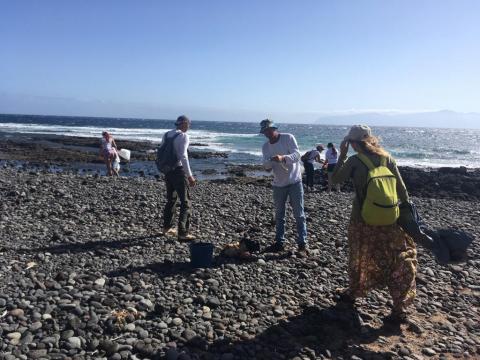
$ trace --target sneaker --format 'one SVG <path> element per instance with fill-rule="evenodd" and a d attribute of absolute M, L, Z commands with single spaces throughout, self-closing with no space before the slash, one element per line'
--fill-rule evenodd
<path fill-rule="evenodd" d="M 299 246 L 298 244 L 297 255 L 301 256 L 305 256 L 308 255 L 308 248 L 306 244 L 300 244 Z"/>
<path fill-rule="evenodd" d="M 177 234 L 177 229 L 174 227 L 170 228 L 167 229 L 165 227 L 163 230 L 163 234 L 166 236 L 176 236 Z"/>
<path fill-rule="evenodd" d="M 195 236 L 190 234 L 187 234 L 183 235 L 179 235 L 178 238 L 179 241 L 191 241 L 195 240 Z"/>
<path fill-rule="evenodd" d="M 280 252 L 284 250 L 284 245 L 281 243 L 276 242 L 272 244 L 264 251 L 267 252 Z"/>
<path fill-rule="evenodd" d="M 304 243 L 299 245 L 298 246 L 298 251 L 306 251 L 308 248 L 306 244 Z"/>

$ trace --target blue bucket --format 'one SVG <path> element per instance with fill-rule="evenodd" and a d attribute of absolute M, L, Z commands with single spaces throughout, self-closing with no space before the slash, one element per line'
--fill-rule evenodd
<path fill-rule="evenodd" d="M 200 242 L 198 243 L 194 243 L 190 244 L 190 262 L 192 267 L 197 268 L 203 268 L 212 266 L 214 246 L 212 243 L 206 243 Z"/>

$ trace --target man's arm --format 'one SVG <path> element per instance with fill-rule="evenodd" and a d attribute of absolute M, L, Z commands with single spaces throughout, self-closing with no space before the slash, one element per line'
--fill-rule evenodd
<path fill-rule="evenodd" d="M 262 148 L 263 162 L 263 166 L 264 166 L 266 170 L 272 170 L 273 165 L 272 164 L 272 160 L 271 162 L 270 158 L 266 152 L 265 145 Z"/>
<path fill-rule="evenodd" d="M 320 153 L 317 153 L 319 154 L 315 157 L 315 161 L 322 164 L 328 163 L 327 162 L 326 158 L 325 160 L 321 159 Z"/>
<path fill-rule="evenodd" d="M 299 150 L 298 145 L 294 136 L 290 135 L 287 140 L 288 154 L 283 156 L 283 161 L 288 164 L 292 164 L 296 162 L 300 161 L 301 156 Z"/>
<path fill-rule="evenodd" d="M 182 165 L 186 175 L 189 179 L 192 175 L 191 169 L 189 163 L 188 154 L 189 138 L 187 134 L 183 133 L 183 134 L 179 135 L 177 139 L 175 139 L 176 145 L 177 154 L 180 161 Z"/>

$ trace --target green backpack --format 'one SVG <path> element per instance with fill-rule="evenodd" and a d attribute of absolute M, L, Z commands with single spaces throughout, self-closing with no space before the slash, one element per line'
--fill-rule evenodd
<path fill-rule="evenodd" d="M 399 216 L 399 203 L 396 188 L 397 181 L 395 176 L 386 165 L 386 157 L 381 157 L 380 166 L 376 167 L 366 155 L 358 153 L 357 156 L 368 169 L 368 173 L 366 189 L 366 196 L 362 206 L 361 213 L 363 219 L 368 225 L 383 226 L 390 225 L 395 223 Z"/>

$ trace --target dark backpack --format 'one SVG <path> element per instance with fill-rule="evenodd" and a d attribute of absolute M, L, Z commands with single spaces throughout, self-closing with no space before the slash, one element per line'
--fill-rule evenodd
<path fill-rule="evenodd" d="M 309 158 L 311 153 L 312 153 L 313 150 L 309 151 L 308 151 L 301 156 L 301 161 L 304 162 L 308 161 Z"/>
<path fill-rule="evenodd" d="M 176 133 L 173 137 L 168 137 L 165 135 L 163 140 L 159 147 L 158 146 L 157 151 L 156 164 L 157 168 L 161 173 L 166 174 L 174 170 L 178 161 L 178 156 L 175 151 L 174 146 L 174 141 L 180 133 Z"/>

